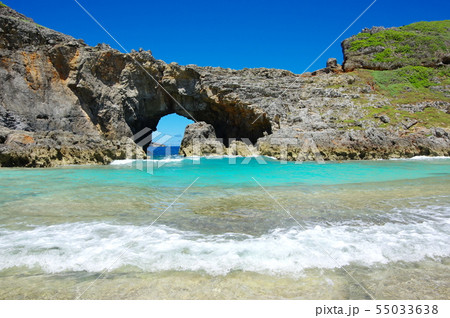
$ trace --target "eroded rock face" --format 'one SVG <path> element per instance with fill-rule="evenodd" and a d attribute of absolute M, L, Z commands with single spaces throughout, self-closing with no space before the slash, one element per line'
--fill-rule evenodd
<path fill-rule="evenodd" d="M 160 118 L 173 112 L 199 121 L 205 121 L 215 126 L 218 137 L 225 139 L 247 137 L 254 142 L 266 132 L 271 132 L 271 123 L 265 115 L 260 118 L 261 109 L 247 105 L 237 98 L 231 98 L 213 86 L 204 84 L 200 74 L 193 68 L 180 66 L 175 63 L 167 64 L 162 61 L 154 59 L 150 52 L 141 50 L 130 54 L 123 54 L 105 45 L 90 48 L 82 41 L 39 26 L 7 7 L 0 7 L 0 124 L 9 129 L 19 129 L 34 132 L 60 131 L 77 134 L 87 134 L 100 139 L 115 140 L 132 136 L 147 127 L 155 131 Z"/>
<path fill-rule="evenodd" d="M 222 141 L 217 139 L 213 126 L 204 122 L 196 122 L 198 123 L 191 124 L 186 127 L 183 139 L 182 140 L 180 148 L 179 153 L 184 156 L 212 156 L 216 155 L 221 156 L 226 154 L 226 149 Z"/>
<path fill-rule="evenodd" d="M 361 160 L 399 158 L 408 158 L 421 155 L 428 156 L 450 156 L 450 141 L 447 130 L 442 129 L 437 134 L 435 129 L 419 129 L 413 133 L 406 134 L 402 132 L 389 130 L 382 128 L 370 128 L 366 130 L 356 130 L 344 131 L 328 129 L 322 131 L 306 132 L 297 132 L 289 130 L 280 130 L 272 135 L 258 139 L 258 150 L 261 155 L 271 156 L 282 160 L 297 161 L 348 160 Z"/>
<path fill-rule="evenodd" d="M 84 42 L 40 26 L 10 9 L 0 6 L 0 153 L 0 166 L 48 166 L 70 163 L 103 163 L 132 156 L 143 156 L 142 150 L 126 150 L 134 135 L 146 127 L 155 130 L 160 118 L 168 114 L 175 113 L 205 123 L 186 129 L 183 155 L 196 155 L 194 149 L 188 149 L 193 136 L 223 139 L 223 145 L 213 143 L 201 150 L 210 154 L 251 155 L 255 149 L 245 145 L 242 140 L 258 143 L 258 150 L 265 155 L 281 157 L 279 138 L 294 139 L 298 146 L 306 135 L 313 140 L 324 159 L 366 159 L 390 156 L 408 156 L 415 154 L 447 154 L 450 144 L 445 127 L 424 128 L 418 123 L 410 125 L 418 113 L 429 107 L 448 116 L 450 103 L 443 101 L 399 105 L 412 112 L 411 119 L 407 116 L 400 121 L 390 117 L 390 128 L 379 127 L 386 123 L 371 115 L 369 108 L 393 107 L 392 100 L 376 91 L 363 75 L 358 73 L 343 73 L 336 59 L 329 59 L 326 68 L 308 76 L 294 74 L 288 71 L 262 68 L 237 70 L 189 65 L 168 64 L 153 57 L 150 51 L 140 50 L 125 55 L 105 45 L 87 46 Z M 286 155 L 293 160 L 302 149 L 298 147 Z"/>
<path fill-rule="evenodd" d="M 246 157 L 259 155 L 257 148 L 247 139 L 247 144 L 239 140 L 232 140 L 228 142 L 229 147 L 225 147 L 223 139 L 217 139 L 213 126 L 203 122 L 198 122 L 187 126 L 184 135 L 179 151 L 180 155 L 187 156 L 222 156 L 226 155 L 231 156 L 241 156 Z"/>
<path fill-rule="evenodd" d="M 227 149 L 227 155 L 232 156 L 238 156 L 247 157 L 256 156 L 260 155 L 256 147 L 247 140 L 247 143 L 237 140 L 235 140 L 230 143 L 228 148 Z"/>
<path fill-rule="evenodd" d="M 95 135 L 78 134 L 62 131 L 33 132 L 17 130 L 10 130 L 0 126 L 0 166 L 7 167 L 48 167 L 61 165 L 78 164 L 107 164 L 117 159 L 130 158 L 142 159 L 146 157 L 144 151 L 139 147 L 129 138 L 125 137 L 115 140 L 108 140 Z"/>
<path fill-rule="evenodd" d="M 312 77 L 313 76 L 325 74 L 336 73 L 342 73 L 343 71 L 343 69 L 341 65 L 337 63 L 337 59 L 335 58 L 329 58 L 326 63 L 326 67 L 322 69 L 321 69 L 311 72 Z"/>

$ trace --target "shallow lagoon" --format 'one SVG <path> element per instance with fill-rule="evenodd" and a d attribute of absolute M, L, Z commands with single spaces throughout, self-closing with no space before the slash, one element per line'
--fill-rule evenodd
<path fill-rule="evenodd" d="M 171 158 L 141 162 L 124 161 L 108 166 L 83 166 L 48 169 L 0 169 L 0 299 L 52 298 L 137 299 L 240 299 L 244 298 L 347 299 L 369 299 L 367 291 L 376 299 L 449 299 L 450 292 L 450 158 L 431 159 L 311 163 L 281 163 L 269 158 L 248 158 L 196 159 Z"/>

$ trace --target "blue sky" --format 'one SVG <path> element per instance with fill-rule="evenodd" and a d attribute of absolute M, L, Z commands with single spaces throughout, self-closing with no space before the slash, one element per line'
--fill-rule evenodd
<path fill-rule="evenodd" d="M 374 0 L 307 1 L 299 0 L 258 1 L 232 0 L 225 1 L 197 0 L 186 1 L 90 0 L 78 0 L 127 50 L 143 48 L 152 51 L 154 56 L 167 62 L 177 62 L 181 64 L 196 64 L 202 66 L 218 66 L 239 69 L 246 67 L 264 67 L 286 69 L 301 74 Z M 309 70 L 323 68 L 328 57 L 335 57 L 342 63 L 340 43 L 345 38 L 357 33 L 364 27 L 381 26 L 400 26 L 414 22 L 450 19 L 450 1 L 439 0 L 416 1 L 412 0 L 377 0 L 373 5 Z M 123 51 L 77 4 L 74 0 L 2 0 L 5 4 L 34 19 L 37 23 L 84 40 L 87 44 L 108 43 L 113 47 Z M 183 133 L 186 123 L 181 120 L 168 120 L 166 125 L 173 135 Z"/>
<path fill-rule="evenodd" d="M 194 121 L 178 115 L 176 114 L 171 114 L 162 118 L 158 124 L 157 131 L 161 132 L 165 135 L 160 135 L 156 138 L 162 138 L 166 135 L 171 136 L 169 140 L 162 142 L 166 145 L 180 145 L 186 125 L 194 123 Z M 158 143 L 158 139 L 154 141 Z"/>

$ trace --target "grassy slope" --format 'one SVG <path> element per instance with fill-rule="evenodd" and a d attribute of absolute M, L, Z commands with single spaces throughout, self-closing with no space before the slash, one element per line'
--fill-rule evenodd
<path fill-rule="evenodd" d="M 372 119 L 383 114 L 387 115 L 392 121 L 388 124 L 380 124 L 381 127 L 395 126 L 406 119 L 414 119 L 418 121 L 417 126 L 428 127 L 437 127 L 450 128 L 450 115 L 440 110 L 433 108 L 426 108 L 421 112 L 412 113 L 397 108 L 398 105 L 405 104 L 413 104 L 426 101 L 443 101 L 450 102 L 450 94 L 448 87 L 450 84 L 450 68 L 448 67 L 437 69 L 418 66 L 408 66 L 400 69 L 384 71 L 358 70 L 354 72 L 363 82 L 372 86 L 376 93 L 390 99 L 391 105 L 379 108 L 372 106 L 367 106 L 367 115 L 365 119 Z M 369 102 L 362 99 L 363 104 Z M 447 88 L 447 92 L 441 90 Z"/>
<path fill-rule="evenodd" d="M 393 29 L 390 29 L 373 34 L 367 33 L 360 33 L 354 37 L 349 49 L 351 51 L 357 51 L 364 48 L 373 47 L 383 47 L 384 50 L 373 55 L 372 62 L 392 62 L 399 61 L 406 65 L 422 65 L 434 61 L 436 57 L 449 52 L 450 42 L 450 20 L 443 21 L 419 22 Z"/>
<path fill-rule="evenodd" d="M 417 103 L 425 101 L 443 101 L 450 102 L 450 67 L 434 68 L 425 67 L 417 65 L 429 65 L 438 57 L 450 53 L 450 20 L 443 21 L 419 22 L 397 28 L 389 29 L 374 34 L 366 33 L 361 33 L 353 37 L 348 51 L 356 51 L 371 47 L 381 47 L 385 49 L 373 55 L 371 62 L 400 62 L 404 65 L 410 65 L 394 70 L 375 71 L 367 70 L 356 70 L 355 74 L 374 89 L 376 93 L 380 94 L 390 100 L 391 105 L 380 108 L 367 106 L 368 114 L 365 119 L 373 119 L 376 115 L 387 114 L 391 119 L 391 123 L 379 125 L 387 127 L 397 125 L 406 118 L 418 120 L 418 126 L 429 127 L 436 126 L 450 128 L 450 115 L 434 108 L 427 108 L 422 112 L 412 113 L 398 109 L 396 105 Z M 362 99 L 362 104 L 369 102 Z"/>

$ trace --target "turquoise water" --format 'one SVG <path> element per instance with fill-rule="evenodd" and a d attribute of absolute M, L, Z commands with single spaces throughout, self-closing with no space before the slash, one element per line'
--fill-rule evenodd
<path fill-rule="evenodd" d="M 450 294 L 450 158 L 401 160 L 315 163 L 282 163 L 270 158 L 170 158 L 142 161 L 118 161 L 109 166 L 76 166 L 47 169 L 0 169 L 0 298 L 111 298 L 115 299 L 166 298 L 308 298 L 358 299 L 379 298 L 448 298 Z"/>

